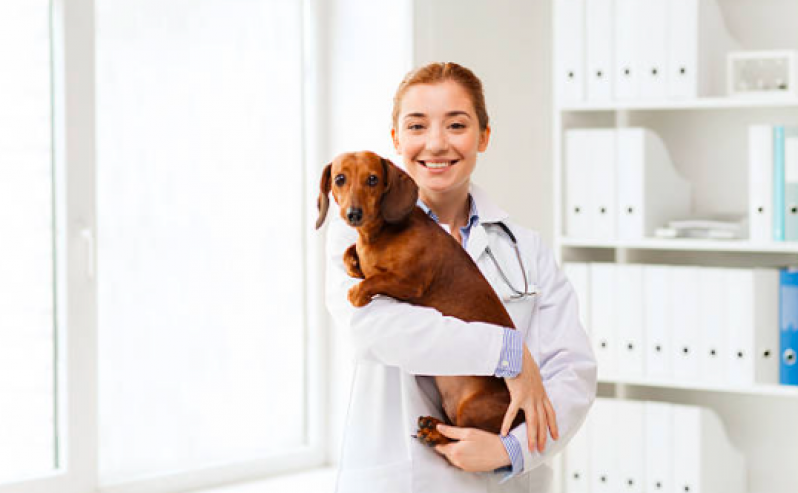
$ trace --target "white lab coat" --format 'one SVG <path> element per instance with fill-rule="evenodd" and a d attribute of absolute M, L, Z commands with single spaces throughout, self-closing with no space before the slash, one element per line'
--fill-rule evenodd
<path fill-rule="evenodd" d="M 505 305 L 540 368 L 546 390 L 556 412 L 560 438 L 556 443 L 549 436 L 544 454 L 528 450 L 525 423 L 512 430 L 524 452 L 524 473 L 501 484 L 504 473 L 468 473 L 451 466 L 443 457 L 411 437 L 417 430 L 417 417 L 424 415 L 442 417 L 440 398 L 431 375 L 494 375 L 502 346 L 503 328 L 489 324 L 464 322 L 428 308 L 409 305 L 387 297 L 379 297 L 363 308 L 354 309 L 347 300 L 347 290 L 358 281 L 347 276 L 342 261 L 343 251 L 356 240 L 356 231 L 342 222 L 335 207 L 330 208 L 327 244 L 327 305 L 339 330 L 349 330 L 356 360 L 337 483 L 337 493 L 374 493 L 547 492 L 553 477 L 549 459 L 562 450 L 583 421 L 596 393 L 596 364 L 587 335 L 579 321 L 575 291 L 558 268 L 551 249 L 544 245 L 537 233 L 507 222 L 507 214 L 494 205 L 477 186 L 471 185 L 481 224 L 472 229 L 466 249 L 503 300 L 509 300 L 509 290 L 484 250 L 489 244 L 500 265 L 515 287 L 523 289 L 523 279 L 512 244 L 503 231 L 482 224 L 503 220 L 517 237 L 530 284 L 536 285 L 539 295 L 520 301 L 505 301 Z"/>

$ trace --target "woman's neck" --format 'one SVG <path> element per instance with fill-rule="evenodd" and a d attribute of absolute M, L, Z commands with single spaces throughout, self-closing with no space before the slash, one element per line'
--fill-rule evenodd
<path fill-rule="evenodd" d="M 467 188 L 461 192 L 445 194 L 437 194 L 420 191 L 421 199 L 438 218 L 440 223 L 449 225 L 453 230 L 465 226 L 468 220 L 470 208 L 470 201 Z"/>

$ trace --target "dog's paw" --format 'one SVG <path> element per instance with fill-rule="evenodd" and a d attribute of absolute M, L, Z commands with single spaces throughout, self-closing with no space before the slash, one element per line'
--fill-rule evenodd
<path fill-rule="evenodd" d="M 351 288 L 348 292 L 348 299 L 351 304 L 356 307 L 362 307 L 366 305 L 371 301 L 371 297 L 364 293 L 362 289 L 360 289 L 360 283 Z"/>
<path fill-rule="evenodd" d="M 437 424 L 445 424 L 444 422 L 436 418 L 425 416 L 418 417 L 418 430 L 416 436 L 419 441 L 427 446 L 432 447 L 449 443 L 453 441 L 442 434 L 437 430 Z"/>

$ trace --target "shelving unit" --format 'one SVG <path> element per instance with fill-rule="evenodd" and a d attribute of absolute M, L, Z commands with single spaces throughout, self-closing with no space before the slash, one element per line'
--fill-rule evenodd
<path fill-rule="evenodd" d="M 568 129 L 646 127 L 662 138 L 676 168 L 692 185 L 692 210 L 694 214 L 746 214 L 748 195 L 748 126 L 755 124 L 798 125 L 798 96 L 755 99 L 728 98 L 718 94 L 695 99 L 560 103 L 555 96 L 552 119 L 555 193 L 555 251 L 560 262 L 599 262 L 760 267 L 779 267 L 798 265 L 798 242 L 753 243 L 747 240 L 722 241 L 648 238 L 634 241 L 596 241 L 565 237 L 565 133 Z M 749 493 L 794 493 L 797 487 L 794 478 L 794 461 L 798 453 L 798 387 L 763 385 L 748 387 L 724 387 L 671 380 L 619 379 L 600 381 L 599 396 L 652 400 L 704 406 L 715 410 L 721 418 L 732 442 L 746 457 Z M 727 28 L 745 50 L 798 49 L 798 3 L 775 0 L 717 0 Z M 554 0 L 555 19 L 560 0 Z"/>

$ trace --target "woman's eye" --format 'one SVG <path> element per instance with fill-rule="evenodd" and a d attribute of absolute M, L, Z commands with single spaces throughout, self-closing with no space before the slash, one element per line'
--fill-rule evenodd
<path fill-rule="evenodd" d="M 465 129 L 466 127 L 464 124 L 460 123 L 452 123 L 450 126 L 450 128 L 457 129 Z"/>
<path fill-rule="evenodd" d="M 342 174 L 340 174 L 335 177 L 334 181 L 336 186 L 340 186 L 344 185 L 346 181 L 346 177 Z"/>
<path fill-rule="evenodd" d="M 372 187 L 377 185 L 378 181 L 378 177 L 375 175 L 370 175 L 367 179 L 367 185 Z"/>
<path fill-rule="evenodd" d="M 419 124 L 412 124 L 407 126 L 408 130 L 411 130 L 416 131 L 421 130 L 424 128 L 423 125 Z"/>

